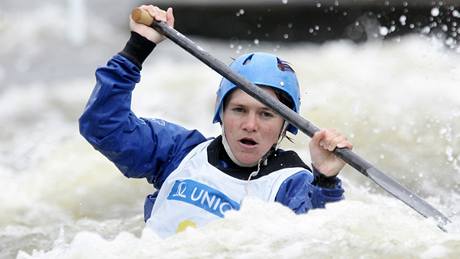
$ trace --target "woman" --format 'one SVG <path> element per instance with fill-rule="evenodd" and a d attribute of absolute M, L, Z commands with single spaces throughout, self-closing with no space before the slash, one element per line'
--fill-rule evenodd
<path fill-rule="evenodd" d="M 220 122 L 223 135 L 213 139 L 206 139 L 198 130 L 188 130 L 178 125 L 158 119 L 137 118 L 130 109 L 132 91 L 139 80 L 142 63 L 164 37 L 152 28 L 136 23 L 130 18 L 131 37 L 122 52 L 114 56 L 105 67 L 99 68 L 96 72 L 97 83 L 84 112 L 79 121 L 81 134 L 99 151 L 112 161 L 126 177 L 146 178 L 158 191 L 146 198 L 144 212 L 146 222 L 158 235 L 165 237 L 191 226 L 199 226 L 216 219 L 224 217 L 224 213 L 231 209 L 238 209 L 244 197 L 253 196 L 265 201 L 280 202 L 297 213 L 304 213 L 313 208 L 323 208 L 325 203 L 341 200 L 344 196 L 340 181 L 336 176 L 343 167 L 344 162 L 331 153 L 336 148 L 352 148 L 351 143 L 341 134 L 333 130 L 323 130 L 316 133 L 309 144 L 313 171 L 306 165 L 295 152 L 278 149 L 278 145 L 288 131 L 296 135 L 297 129 L 267 107 L 240 90 L 226 79 L 222 80 L 217 95 L 214 122 Z M 265 53 L 249 53 L 238 58 L 229 66 L 234 70 L 295 111 L 299 112 L 300 102 L 299 87 L 295 73 L 289 65 L 276 56 Z M 155 19 L 165 21 L 173 27 L 174 19 L 171 7 L 166 12 L 154 6 L 141 6 Z"/>

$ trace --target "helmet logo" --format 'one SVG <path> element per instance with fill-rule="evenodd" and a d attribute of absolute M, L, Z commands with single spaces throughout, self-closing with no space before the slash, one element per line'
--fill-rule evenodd
<path fill-rule="evenodd" d="M 252 58 L 254 55 L 255 54 L 252 54 L 250 55 L 246 58 L 242 64 L 245 65 L 250 62 Z"/>
<path fill-rule="evenodd" d="M 278 58 L 277 57 L 278 64 L 278 68 L 282 71 L 289 71 L 294 73 L 294 71 L 291 67 L 287 62 L 282 60 Z"/>

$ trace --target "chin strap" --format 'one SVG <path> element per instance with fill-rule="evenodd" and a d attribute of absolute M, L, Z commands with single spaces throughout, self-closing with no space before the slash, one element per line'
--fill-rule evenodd
<path fill-rule="evenodd" d="M 252 167 L 258 164 L 258 162 L 257 162 L 253 164 L 244 164 L 237 160 L 237 159 L 234 155 L 227 141 L 224 129 L 223 122 L 222 124 L 222 143 L 226 152 L 232 161 L 236 164 L 241 167 Z"/>
<path fill-rule="evenodd" d="M 260 170 L 262 162 L 265 167 L 267 165 L 268 161 L 267 162 L 268 157 L 278 149 L 278 147 L 284 138 L 286 134 L 286 129 L 288 126 L 289 125 L 287 121 L 284 121 L 284 123 L 277 142 L 274 144 L 272 146 L 267 152 L 266 154 L 261 157 L 257 163 L 258 166 L 256 171 L 253 172 L 249 175 L 248 180 L 249 181 L 252 179 L 250 178 L 257 176 Z"/>

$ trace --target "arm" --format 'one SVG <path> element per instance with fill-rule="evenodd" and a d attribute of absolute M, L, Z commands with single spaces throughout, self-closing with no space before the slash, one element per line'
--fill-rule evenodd
<path fill-rule="evenodd" d="M 304 213 L 311 209 L 324 207 L 326 203 L 338 201 L 343 199 L 343 191 L 340 179 L 336 177 L 345 164 L 341 159 L 335 156 L 332 152 L 336 147 L 343 148 L 343 147 L 352 148 L 352 144 L 340 133 L 332 129 L 326 129 L 316 132 L 311 141 L 309 146 L 312 160 L 313 172 L 303 171 L 296 174 L 286 179 L 280 187 L 275 200 L 287 206 L 297 213 Z"/>
<path fill-rule="evenodd" d="M 343 194 L 344 190 L 342 188 L 340 179 L 335 177 L 327 179 L 327 181 L 319 180 L 317 174 L 320 174 L 314 170 L 313 174 L 307 171 L 302 171 L 290 177 L 283 182 L 275 198 L 275 202 L 279 202 L 288 207 L 298 214 L 308 212 L 308 210 L 318 208 L 324 208 L 326 203 L 338 201 L 343 199 Z"/>
<path fill-rule="evenodd" d="M 195 146 L 206 139 L 197 131 L 189 131 L 177 125 L 158 120 L 148 120 L 136 117 L 130 108 L 131 104 L 131 93 L 139 79 L 139 68 L 122 55 L 117 55 L 109 61 L 106 67 L 99 68 L 96 72 L 97 83 L 83 114 L 79 120 L 81 134 L 99 151 L 112 161 L 127 177 L 146 177 L 149 182 L 158 182 L 154 179 L 166 178 L 160 175 L 167 174 L 174 169 L 171 165 L 176 164 Z"/>
<path fill-rule="evenodd" d="M 142 63 L 154 48 L 156 44 L 137 33 L 132 31 L 131 37 L 123 51 L 111 59 L 105 67 L 96 70 L 96 85 L 83 114 L 79 120 L 80 132 L 93 146 L 108 158 L 128 177 L 145 177 L 158 188 L 166 177 L 192 148 L 206 139 L 197 131 L 189 131 L 177 125 L 158 120 L 148 120 L 136 117 L 130 108 L 131 104 L 131 95 L 136 83 L 140 81 L 140 72 Z"/>

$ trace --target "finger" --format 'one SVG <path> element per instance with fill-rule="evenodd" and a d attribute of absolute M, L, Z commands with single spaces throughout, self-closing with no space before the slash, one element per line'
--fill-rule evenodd
<path fill-rule="evenodd" d="M 166 20 L 168 25 L 172 27 L 174 27 L 174 24 L 175 20 L 173 12 L 173 8 L 169 7 L 167 10 L 166 15 Z"/>
<path fill-rule="evenodd" d="M 319 146 L 326 150 L 331 151 L 331 148 L 333 148 L 333 144 L 332 140 L 334 136 L 334 134 L 329 130 L 324 128 L 321 140 L 319 142 Z"/>
<path fill-rule="evenodd" d="M 141 7 L 141 8 L 148 12 L 151 17 L 154 18 L 155 18 L 155 10 L 153 5 L 144 5 L 142 6 Z"/>
<path fill-rule="evenodd" d="M 334 137 L 333 141 L 336 147 L 341 148 L 352 148 L 352 145 L 350 141 L 343 135 L 339 133 L 336 133 L 338 134 Z"/>
<path fill-rule="evenodd" d="M 149 14 L 150 16 L 156 20 L 157 20 L 157 12 L 156 8 L 158 7 L 151 5 L 146 5 L 145 7 L 144 5 L 144 10 L 146 10 Z"/>
<path fill-rule="evenodd" d="M 337 147 L 340 148 L 347 148 L 352 149 L 353 147 L 352 143 L 345 139 L 345 140 L 337 144 Z"/>
<path fill-rule="evenodd" d="M 327 130 L 326 131 L 326 135 L 324 140 L 326 144 L 325 145 L 329 151 L 333 151 L 336 147 L 344 147 L 349 146 L 350 143 L 347 141 L 346 137 L 334 129 L 329 129 Z"/>
<path fill-rule="evenodd" d="M 322 144 L 321 143 L 325 136 L 325 132 L 324 130 L 320 130 L 316 132 L 315 133 L 312 138 L 311 142 L 313 143 L 311 144 L 322 146 Z"/>
<path fill-rule="evenodd" d="M 343 142 L 346 141 L 346 137 L 342 135 L 338 134 L 340 135 L 336 135 L 331 141 L 333 143 L 337 146 L 338 144 Z"/>
<path fill-rule="evenodd" d="M 165 21 L 166 23 L 166 12 L 158 7 L 156 6 L 154 7 L 155 13 L 155 20 L 160 21 Z"/>

